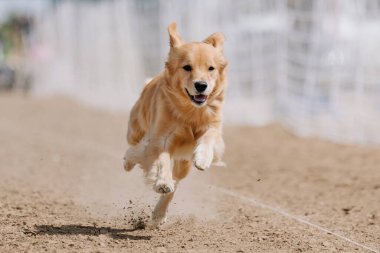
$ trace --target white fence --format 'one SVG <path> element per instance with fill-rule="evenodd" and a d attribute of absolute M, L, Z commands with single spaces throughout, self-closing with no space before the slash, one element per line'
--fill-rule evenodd
<path fill-rule="evenodd" d="M 39 20 L 36 52 L 35 75 L 35 92 L 64 92 L 96 105 L 112 108 L 127 109 L 133 104 L 143 86 L 144 80 L 162 71 L 168 49 L 167 26 L 171 21 L 177 21 L 181 33 L 186 40 L 199 40 L 216 31 L 222 31 L 226 36 L 226 53 L 229 60 L 229 89 L 225 113 L 227 122 L 261 125 L 276 121 L 280 121 L 298 133 L 307 136 L 314 135 L 345 142 L 380 143 L 380 0 L 318 0 L 314 1 L 292 0 L 257 0 L 253 1 L 235 0 L 194 0 L 190 1 L 160 0 L 136 0 L 132 1 L 60 1 Z"/>

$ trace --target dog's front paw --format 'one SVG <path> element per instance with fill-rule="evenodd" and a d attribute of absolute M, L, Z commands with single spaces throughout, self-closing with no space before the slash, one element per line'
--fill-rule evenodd
<path fill-rule="evenodd" d="M 158 179 L 155 183 L 153 187 L 156 192 L 161 194 L 165 194 L 169 193 L 174 192 L 175 188 L 175 185 L 173 180 L 168 180 Z"/>
<path fill-rule="evenodd" d="M 207 145 L 201 144 L 199 145 L 198 145 L 194 153 L 193 163 L 196 168 L 200 170 L 205 170 L 209 168 L 210 167 L 213 160 L 213 152 L 212 148 L 208 147 Z"/>

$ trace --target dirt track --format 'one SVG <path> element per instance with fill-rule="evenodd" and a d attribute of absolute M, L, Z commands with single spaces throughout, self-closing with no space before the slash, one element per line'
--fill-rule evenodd
<path fill-rule="evenodd" d="M 370 252 L 362 247 L 270 210 L 221 193 L 214 186 L 229 189 L 283 210 L 380 252 L 380 150 L 376 149 L 334 144 L 316 139 L 302 139 L 295 137 L 276 125 L 260 128 L 227 126 L 224 131 L 227 149 L 225 160 L 228 166 L 224 168 L 212 168 L 206 172 L 193 171 L 191 176 L 179 189 L 169 215 L 169 222 L 160 230 L 144 230 L 134 228 L 139 219 L 144 219 L 148 216 L 157 195 L 143 183 L 140 171 L 136 170 L 129 175 L 120 168 L 125 147 L 126 115 L 106 113 L 87 108 L 67 99 L 59 98 L 42 99 L 24 98 L 14 95 L 0 95 L 0 252 L 177 252 Z"/>

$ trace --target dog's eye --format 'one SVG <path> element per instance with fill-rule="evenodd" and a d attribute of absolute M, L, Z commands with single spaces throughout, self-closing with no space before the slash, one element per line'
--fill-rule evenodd
<path fill-rule="evenodd" d="M 211 71 L 213 71 L 215 68 L 212 66 L 210 66 L 208 70 Z"/>
<path fill-rule="evenodd" d="M 190 65 L 187 65 L 183 66 L 183 68 L 184 70 L 189 72 L 192 71 L 192 67 Z"/>

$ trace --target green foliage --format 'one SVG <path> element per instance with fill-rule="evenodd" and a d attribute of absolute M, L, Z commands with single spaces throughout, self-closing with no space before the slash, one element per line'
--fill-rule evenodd
<path fill-rule="evenodd" d="M 2 48 L 0 48 L 3 52 L 2 52 L 5 57 L 5 61 L 9 55 L 14 51 L 17 50 L 17 46 L 21 38 L 20 39 L 21 33 L 20 18 L 14 15 L 12 15 L 1 24 L 0 25 L 0 43 L 2 46 Z"/>

